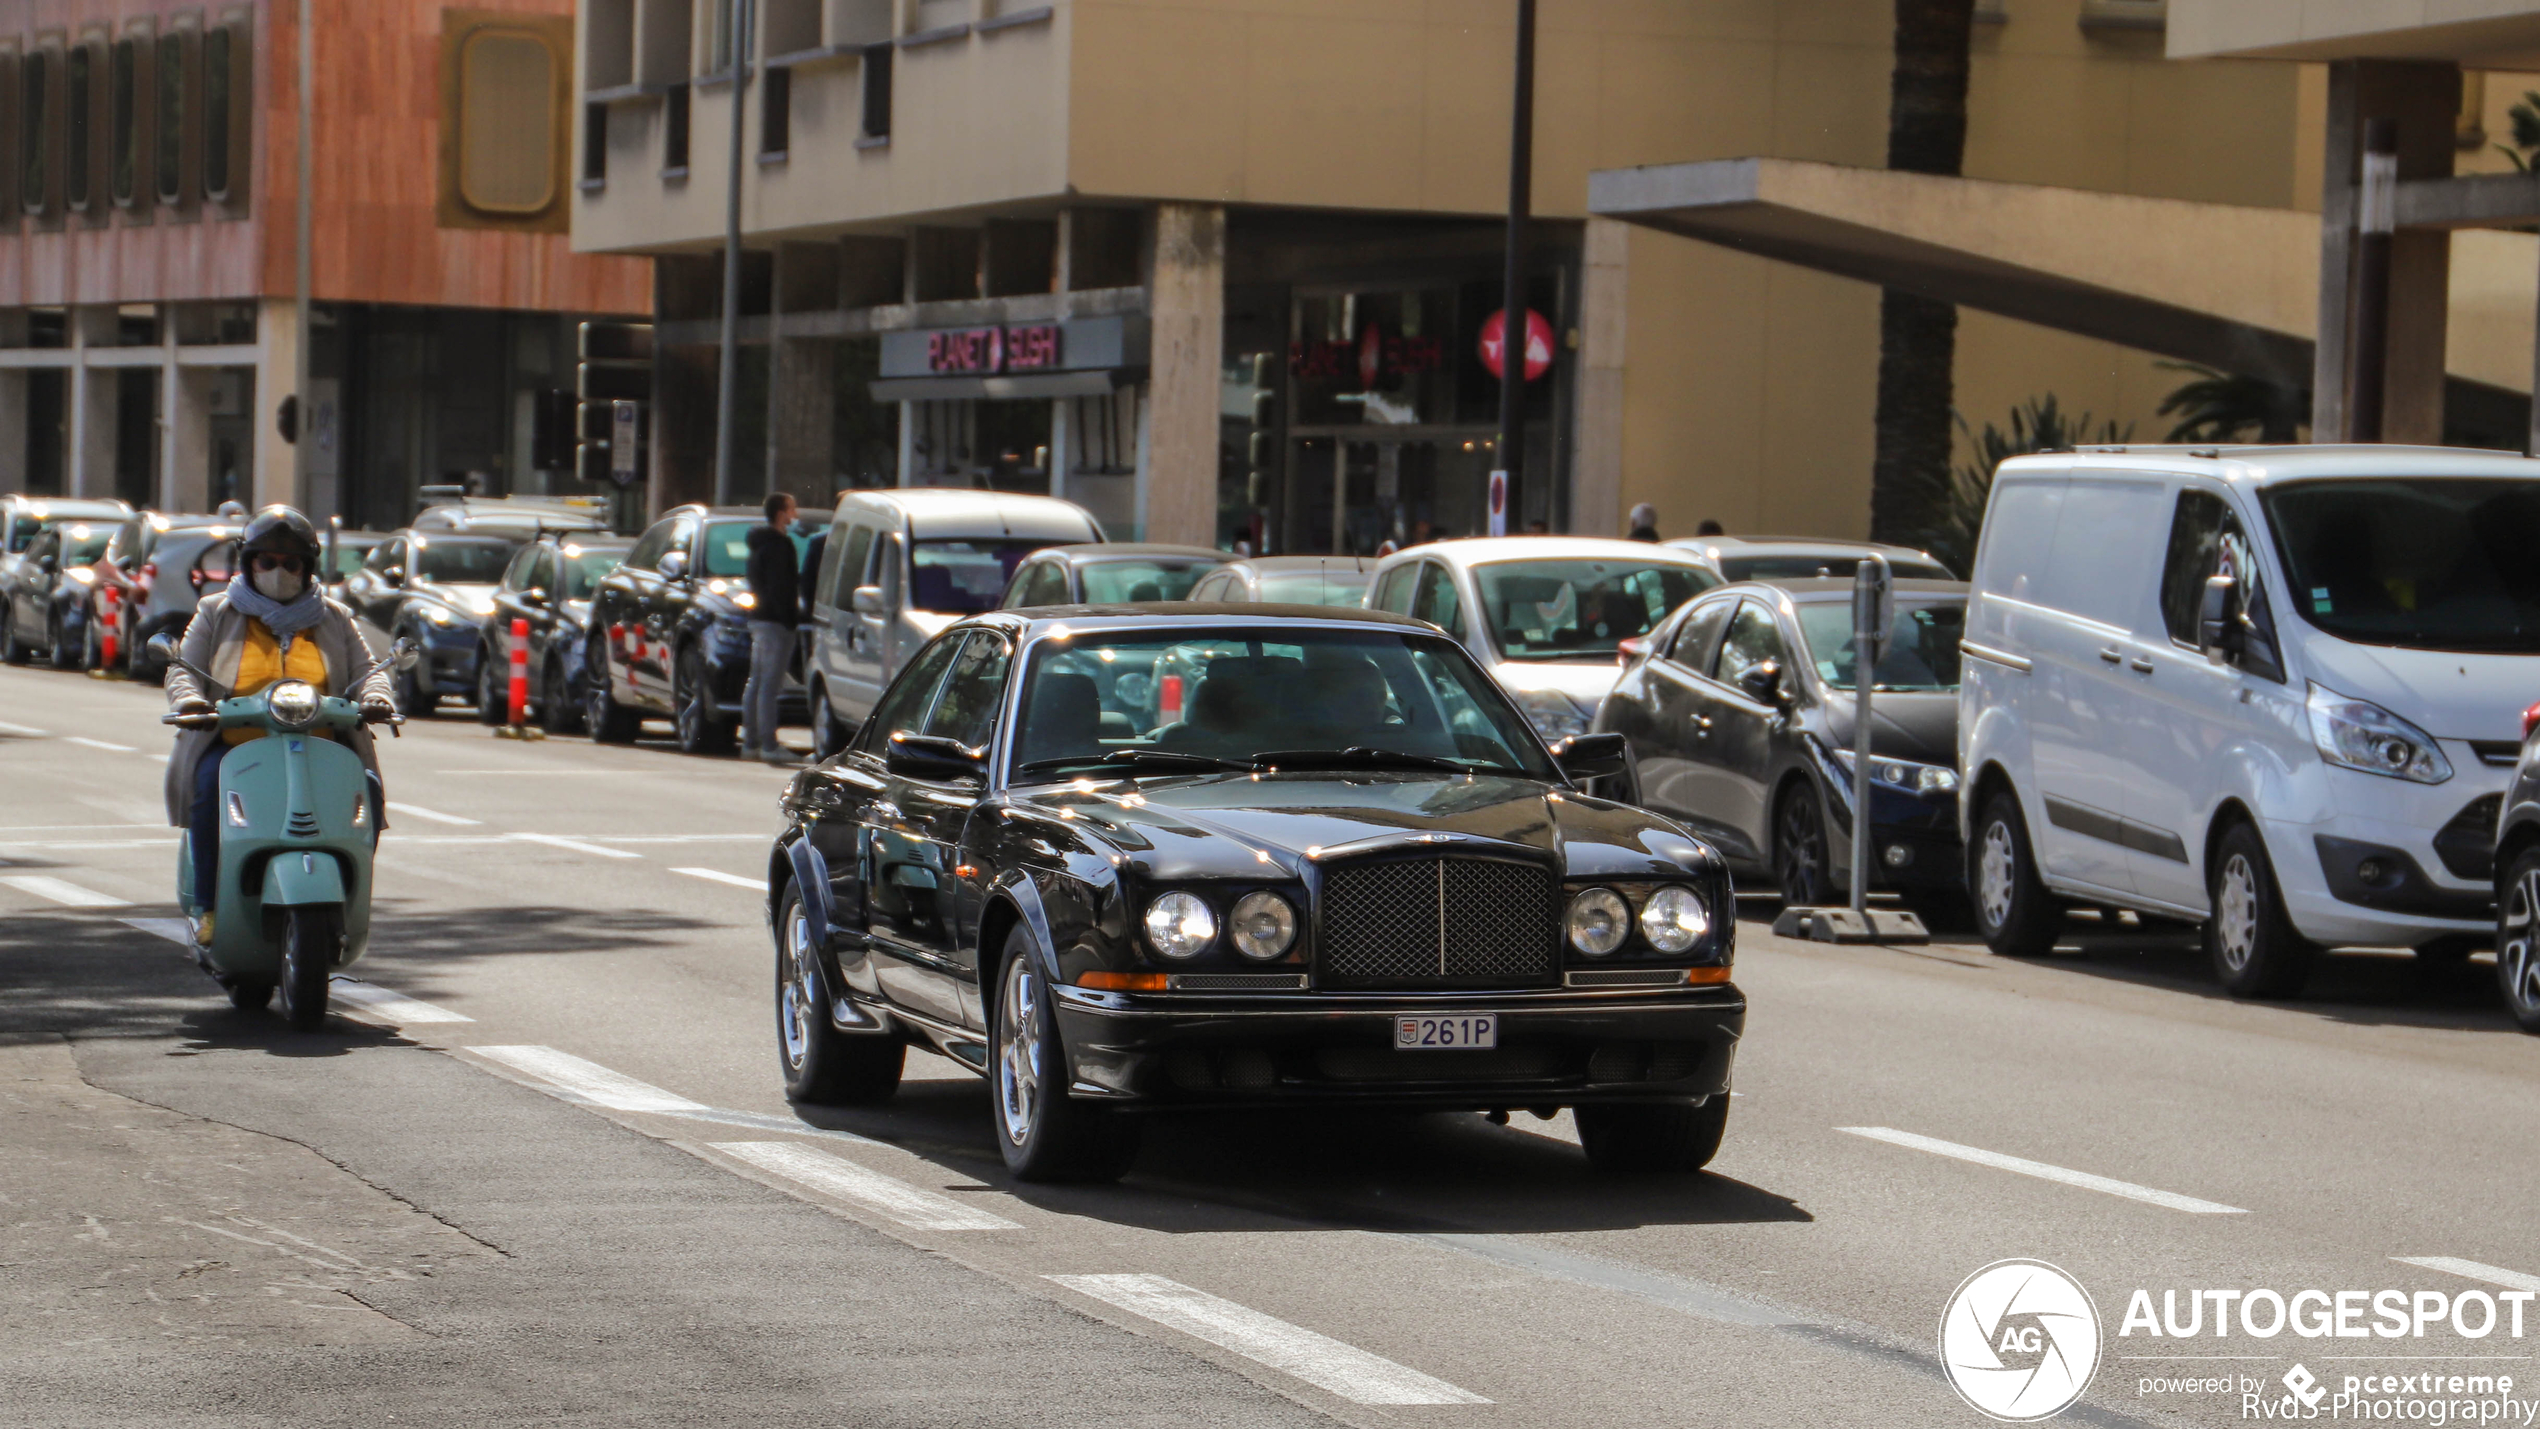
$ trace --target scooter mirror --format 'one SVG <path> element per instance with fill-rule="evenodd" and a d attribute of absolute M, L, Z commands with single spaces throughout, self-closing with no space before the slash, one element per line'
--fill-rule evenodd
<path fill-rule="evenodd" d="M 164 664 L 170 664 L 177 658 L 180 648 L 176 637 L 170 633 L 162 632 L 151 639 L 147 644 L 147 650 L 152 657 Z"/>
<path fill-rule="evenodd" d="M 420 647 L 411 637 L 399 637 L 392 646 L 391 659 L 397 669 L 401 671 L 411 670 L 419 663 Z"/>

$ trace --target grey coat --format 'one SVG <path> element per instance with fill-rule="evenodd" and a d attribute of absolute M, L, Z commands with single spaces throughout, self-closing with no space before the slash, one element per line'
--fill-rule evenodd
<path fill-rule="evenodd" d="M 231 610 L 225 589 L 204 594 L 181 641 L 182 658 L 206 673 L 225 690 L 236 681 L 251 617 Z M 346 681 L 374 659 L 355 627 L 350 610 L 329 598 L 321 621 L 298 638 L 315 640 L 326 665 L 329 692 L 356 699 L 373 695 L 394 699 L 387 667 L 374 669 L 358 689 L 346 689 Z M 179 729 L 166 776 L 165 797 L 172 826 L 187 825 L 198 763 L 220 738 L 218 729 Z M 217 700 L 184 668 L 171 664 L 166 672 L 165 689 L 171 708 L 190 698 Z M 374 739 L 366 726 L 351 731 L 349 745 L 372 775 L 378 772 Z"/>

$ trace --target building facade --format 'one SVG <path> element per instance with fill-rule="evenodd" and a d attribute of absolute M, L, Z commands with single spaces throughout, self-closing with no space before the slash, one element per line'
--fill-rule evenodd
<path fill-rule="evenodd" d="M 572 388 L 575 319 L 649 310 L 650 274 L 641 259 L 575 256 L 569 249 L 572 24 L 568 0 L 482 0 L 466 8 L 416 0 L 85 0 L 0 2 L 0 488 L 123 498 L 172 510 L 289 500 L 360 525 L 401 522 L 419 484 L 472 477 L 484 490 L 551 489 L 571 463 L 532 440 L 542 392 Z M 305 489 L 278 416 L 297 383 L 298 28 L 304 11 L 314 24 L 311 383 L 298 434 L 308 445 Z"/>

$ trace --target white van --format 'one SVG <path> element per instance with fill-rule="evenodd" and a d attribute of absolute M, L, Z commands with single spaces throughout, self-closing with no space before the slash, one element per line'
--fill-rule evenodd
<path fill-rule="evenodd" d="M 2218 977 L 2235 995 L 2282 996 L 2298 991 L 2320 946 L 2411 947 L 2424 956 L 2459 958 L 2493 934 L 2491 872 L 2498 807 L 2521 745 L 2519 713 L 2540 696 L 2540 461 L 2453 449 L 2389 446 L 2107 447 L 2006 461 L 1997 473 L 1981 535 L 1967 619 L 1959 733 L 1970 884 L 1981 930 L 1996 953 L 2037 955 L 2054 944 L 2067 902 L 2201 921 Z"/>

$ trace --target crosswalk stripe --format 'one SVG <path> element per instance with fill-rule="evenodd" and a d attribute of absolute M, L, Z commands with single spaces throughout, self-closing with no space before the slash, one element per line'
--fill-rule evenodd
<path fill-rule="evenodd" d="M 1007 1230 L 1021 1229 L 1015 1222 L 943 1195 L 918 1188 L 818 1149 L 789 1141 L 709 1142 L 713 1150 L 816 1191 L 859 1203 L 914 1229 L 942 1231 Z"/>
<path fill-rule="evenodd" d="M 1086 1296 L 1176 1330 L 1312 1384 L 1355 1403 L 1392 1405 L 1489 1404 L 1490 1400 L 1367 1351 L 1156 1275 L 1117 1274 L 1109 1275 L 1052 1275 L 1045 1278 Z"/>
<path fill-rule="evenodd" d="M 332 983 L 332 995 L 335 1000 L 354 1004 L 380 1020 L 396 1025 L 434 1023 L 471 1023 L 472 1018 L 376 985 L 339 975 Z"/>
<path fill-rule="evenodd" d="M 530 833 L 513 833 L 508 836 L 511 840 L 525 841 L 598 856 L 621 859 L 639 859 L 641 855 L 630 851 L 560 836 Z"/>
<path fill-rule="evenodd" d="M 2395 1261 L 2483 1282 L 2518 1291 L 2540 1291 L 2540 1276 L 2506 1269 L 2455 1257 L 2432 1256 L 2428 1257 L 2391 1257 Z"/>
<path fill-rule="evenodd" d="M 88 908 L 127 907 L 131 902 L 64 880 L 42 875 L 0 875 L 0 883 L 66 906 Z"/>
<path fill-rule="evenodd" d="M 753 890 L 763 893 L 767 891 L 767 884 L 764 880 L 749 878 L 712 869 L 699 867 L 676 867 L 672 872 L 704 880 L 722 883 Z"/>
<path fill-rule="evenodd" d="M 2194 1214 L 2247 1214 L 2245 1209 L 2165 1191 L 1886 1127 L 1837 1127 L 1838 1131 L 1968 1162 Z"/>
<path fill-rule="evenodd" d="M 611 1109 L 635 1112 L 681 1112 L 709 1110 L 702 1104 L 658 1088 L 579 1057 L 542 1045 L 472 1047 L 467 1050 L 535 1078 L 592 1104 Z"/>
<path fill-rule="evenodd" d="M 392 800 L 386 802 L 386 807 L 391 813 L 405 815 L 433 822 L 463 826 L 479 826 L 482 821 L 437 811 L 414 805 Z"/>

